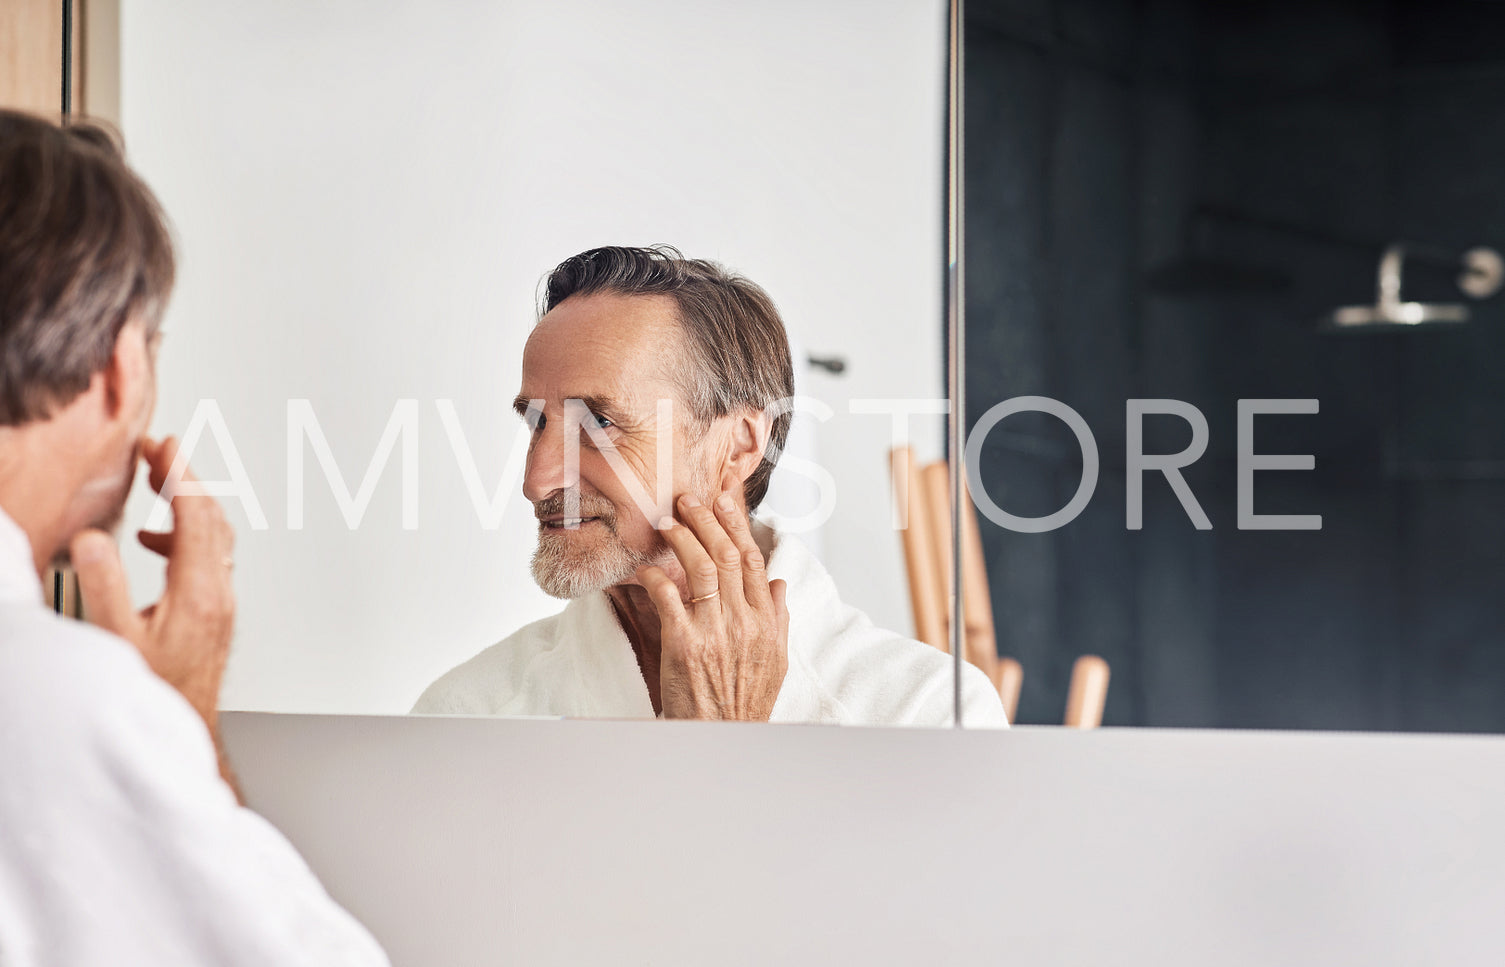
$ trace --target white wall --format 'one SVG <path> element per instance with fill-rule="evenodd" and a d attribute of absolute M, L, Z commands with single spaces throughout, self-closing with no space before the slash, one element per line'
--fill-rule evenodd
<path fill-rule="evenodd" d="M 814 443 L 840 487 L 836 513 L 820 534 L 824 557 L 848 597 L 882 624 L 910 628 L 897 535 L 888 528 L 887 420 L 847 414 L 849 397 L 943 396 L 941 293 L 944 4 L 940 0 L 465 2 L 182 3 L 169 0 L 121 0 L 121 119 L 131 159 L 160 195 L 180 238 L 181 278 L 166 324 L 156 431 L 182 433 L 203 398 L 216 400 L 271 527 L 255 531 L 237 501 L 227 505 L 239 532 L 240 630 L 223 700 L 228 708 L 403 712 L 431 678 L 522 624 L 558 610 L 526 573 L 534 532 L 526 504 L 515 491 L 499 530 L 481 529 L 434 404 L 453 399 L 488 490 L 498 481 L 519 425 L 509 411 L 540 277 L 562 258 L 593 245 L 667 242 L 742 270 L 774 295 L 794 336 L 809 352 L 847 356 L 848 376 L 810 375 L 808 389 L 838 410 Z M 349 530 L 309 450 L 305 528 L 287 528 L 287 399 L 309 398 L 353 491 L 399 398 L 419 401 L 419 528 L 403 530 L 400 460 L 394 453 L 359 528 Z M 139 598 L 155 595 L 161 570 L 143 551 L 129 561 Z M 206 434 L 193 460 L 203 478 L 225 478 L 219 446 Z M 939 456 L 943 424 L 934 418 L 916 425 L 920 451 Z M 138 492 L 127 522 L 142 523 L 152 502 Z"/>

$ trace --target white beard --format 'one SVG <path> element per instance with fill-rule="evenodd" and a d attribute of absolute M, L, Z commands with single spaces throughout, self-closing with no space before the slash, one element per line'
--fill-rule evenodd
<path fill-rule="evenodd" d="M 580 598 L 632 580 L 637 570 L 643 566 L 663 563 L 673 554 L 666 548 L 655 554 L 644 554 L 632 551 L 622 544 L 613 530 L 605 545 L 576 549 L 571 546 L 574 536 L 541 528 L 538 545 L 531 560 L 531 573 L 539 587 L 553 597 L 564 599 Z"/>

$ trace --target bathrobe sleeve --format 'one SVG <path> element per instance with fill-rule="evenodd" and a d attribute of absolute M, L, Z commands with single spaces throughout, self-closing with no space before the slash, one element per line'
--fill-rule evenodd
<path fill-rule="evenodd" d="M 0 961 L 8 967 L 123 964 L 182 965 L 385 965 L 386 958 L 366 929 L 331 899 L 293 847 L 267 821 L 239 804 L 219 776 L 215 749 L 199 717 L 181 696 L 153 674 L 129 644 L 91 629 L 58 619 L 25 622 L 27 637 L 45 639 L 0 648 L 9 680 L 0 690 Z M 23 630 L 0 623 L 0 635 Z"/>

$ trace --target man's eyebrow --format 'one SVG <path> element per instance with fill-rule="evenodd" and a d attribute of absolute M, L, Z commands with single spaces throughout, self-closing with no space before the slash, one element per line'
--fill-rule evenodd
<path fill-rule="evenodd" d="M 588 409 L 594 413 L 616 416 L 621 414 L 621 409 L 617 401 L 609 397 L 595 396 L 576 396 L 569 399 L 577 399 Z"/>
<path fill-rule="evenodd" d="M 567 399 L 579 400 L 590 412 L 614 416 L 620 416 L 623 412 L 619 403 L 613 398 L 595 395 L 568 396 Z M 520 395 L 513 400 L 513 409 L 518 415 L 526 418 L 533 407 L 534 400 Z"/>

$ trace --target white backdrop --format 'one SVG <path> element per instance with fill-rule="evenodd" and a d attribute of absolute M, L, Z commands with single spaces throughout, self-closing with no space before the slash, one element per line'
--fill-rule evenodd
<path fill-rule="evenodd" d="M 818 535 L 824 558 L 847 597 L 883 625 L 911 629 L 898 537 L 889 527 L 888 418 L 849 413 L 850 398 L 942 396 L 944 3 L 939 0 L 664 0 L 197 3 L 121 0 L 121 121 L 131 159 L 159 194 L 180 239 L 180 281 L 166 322 L 156 432 L 181 434 L 212 399 L 268 523 L 258 530 L 240 500 L 226 501 L 238 533 L 239 634 L 223 700 L 230 709 L 402 713 L 430 679 L 516 628 L 562 606 L 537 590 L 526 572 L 535 526 L 515 483 L 498 529 L 482 528 L 436 403 L 451 399 L 487 495 L 497 486 L 520 425 L 509 412 L 540 277 L 562 258 L 594 245 L 666 242 L 741 270 L 772 293 L 796 341 L 811 353 L 847 357 L 846 376 L 807 373 L 806 390 L 836 410 L 809 443 L 837 483 L 836 511 Z M 348 527 L 312 448 L 303 443 L 307 499 L 302 530 L 288 527 L 288 400 L 308 399 L 348 489 L 355 493 L 399 400 L 412 400 L 417 529 L 405 529 L 402 443 L 376 481 L 359 528 Z M 193 457 L 202 478 L 227 478 L 226 448 L 206 429 Z M 160 589 L 160 565 L 139 549 L 128 560 L 140 599 Z M 913 421 L 920 454 L 939 457 L 943 423 L 934 416 Z M 142 525 L 153 502 L 138 491 L 127 524 Z"/>

